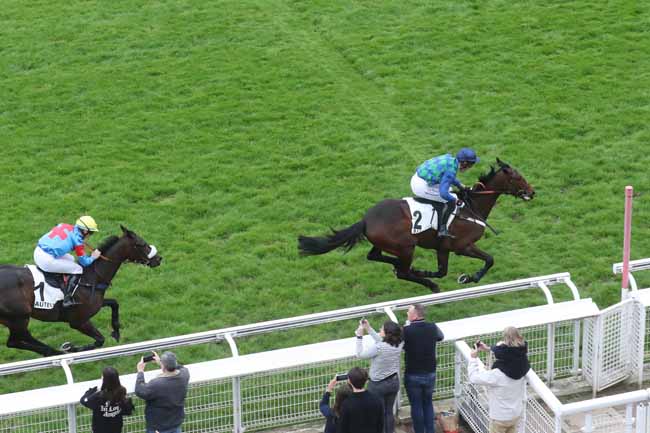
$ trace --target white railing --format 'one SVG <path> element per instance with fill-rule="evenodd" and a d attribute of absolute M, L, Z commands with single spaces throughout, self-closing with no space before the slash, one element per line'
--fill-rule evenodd
<path fill-rule="evenodd" d="M 0 376 L 34 370 L 58 367 L 66 368 L 72 364 L 109 359 L 117 357 L 144 353 L 148 351 L 223 341 L 227 341 L 234 356 L 237 352 L 235 338 L 309 326 L 362 317 L 367 315 L 384 312 L 392 319 L 396 321 L 394 311 L 405 310 L 413 303 L 420 303 L 424 305 L 433 305 L 495 295 L 534 288 L 541 289 L 548 303 L 553 303 L 553 298 L 548 286 L 563 284 L 569 287 L 574 299 L 579 299 L 578 289 L 572 281 L 569 272 L 523 279 L 410 298 L 295 317 L 178 336 L 63 355 L 17 362 L 0 365 Z"/>
<path fill-rule="evenodd" d="M 191 383 L 187 403 L 187 418 L 183 428 L 185 432 L 240 432 L 276 427 L 286 424 L 319 419 L 318 404 L 327 383 L 335 373 L 346 371 L 354 365 L 368 365 L 354 358 L 355 338 L 338 340 L 254 354 L 238 356 L 190 365 Z M 462 338 L 480 339 L 489 343 L 496 342 L 505 326 L 514 325 L 522 329 L 529 341 L 532 365 L 543 372 L 550 364 L 554 370 L 549 376 L 565 376 L 577 370 L 573 362 L 580 340 L 574 342 L 574 325 L 598 313 L 598 307 L 589 299 L 577 300 L 439 323 L 447 339 L 439 346 L 436 398 L 450 396 L 457 382 L 455 373 L 454 340 Z M 90 412 L 78 406 L 77 400 L 89 386 L 97 385 L 97 380 L 5 395 L 0 396 L 0 430 L 24 433 L 87 431 L 90 420 Z M 143 409 L 140 401 L 136 416 L 129 419 L 124 432 L 143 431 Z M 130 394 L 134 391 L 135 374 L 120 377 Z M 554 362 L 548 363 L 549 347 L 555 348 Z M 548 333 L 548 324 L 554 324 L 555 333 Z M 148 381 L 154 373 L 147 373 Z"/>
<path fill-rule="evenodd" d="M 648 433 L 648 406 L 650 402 L 650 389 L 629 392 L 610 396 L 563 404 L 537 375 L 532 368 L 527 375 L 528 389 L 525 410 L 520 421 L 519 432 L 534 433 L 594 433 L 598 432 L 625 433 Z M 470 348 L 463 340 L 455 343 L 457 361 L 457 378 L 455 400 L 459 411 L 477 433 L 487 433 L 488 417 L 487 399 L 483 387 L 474 385 L 469 382 L 466 371 L 470 355 Z"/>
<path fill-rule="evenodd" d="M 632 273 L 643 270 L 650 270 L 650 258 L 643 258 L 645 259 L 634 260 L 629 262 L 629 268 L 628 275 L 631 291 L 637 291 L 638 289 L 637 283 Z M 612 270 L 615 275 L 622 274 L 623 270 L 623 263 L 612 264 Z"/>

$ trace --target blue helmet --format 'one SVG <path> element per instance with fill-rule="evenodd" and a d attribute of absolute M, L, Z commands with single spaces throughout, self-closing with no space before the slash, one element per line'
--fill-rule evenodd
<path fill-rule="evenodd" d="M 461 148 L 456 155 L 456 159 L 460 162 L 469 162 L 473 164 L 479 162 L 480 158 L 477 156 L 475 151 L 469 148 Z"/>

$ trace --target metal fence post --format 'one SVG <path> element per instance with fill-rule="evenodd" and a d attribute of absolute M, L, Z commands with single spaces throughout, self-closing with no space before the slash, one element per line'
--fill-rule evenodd
<path fill-rule="evenodd" d="M 68 425 L 68 433 L 77 433 L 76 412 L 76 404 L 72 403 L 67 405 Z M 73 376 L 67 360 L 61 360 L 60 364 L 64 371 L 66 378 L 67 384 L 73 384 L 74 382 Z"/>
<path fill-rule="evenodd" d="M 574 341 L 573 354 L 573 358 L 572 375 L 577 376 L 580 370 L 580 364 L 579 366 L 580 358 L 580 341 L 581 321 L 577 319 L 574 323 Z"/>
<path fill-rule="evenodd" d="M 238 376 L 232 378 L 233 418 L 233 433 L 242 433 L 244 430 L 242 423 L 241 385 L 241 378 Z M 234 334 L 230 333 L 226 333 L 224 337 L 230 347 L 233 359 L 239 357 L 238 349 L 235 341 L 234 340 Z"/>
<path fill-rule="evenodd" d="M 548 324 L 547 327 L 547 352 L 546 375 L 547 383 L 550 387 L 552 381 L 554 378 L 555 349 L 555 324 Z"/>

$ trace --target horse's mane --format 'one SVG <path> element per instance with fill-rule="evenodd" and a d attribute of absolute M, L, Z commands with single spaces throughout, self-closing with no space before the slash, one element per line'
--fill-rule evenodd
<path fill-rule="evenodd" d="M 120 238 L 118 236 L 112 235 L 103 240 L 103 242 L 96 248 L 99 250 L 103 252 L 105 252 L 115 245 Z"/>
<path fill-rule="evenodd" d="M 490 166 L 490 170 L 489 172 L 484 174 L 479 177 L 479 181 L 484 184 L 489 181 L 495 176 L 498 171 L 499 170 L 496 170 L 494 166 Z M 506 163 L 499 161 L 499 167 L 500 171 L 501 169 L 510 168 L 510 166 Z"/>

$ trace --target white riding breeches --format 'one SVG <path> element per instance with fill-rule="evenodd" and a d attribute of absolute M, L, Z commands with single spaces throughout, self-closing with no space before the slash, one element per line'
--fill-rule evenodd
<path fill-rule="evenodd" d="M 411 183 L 411 187 L 412 191 L 415 196 L 439 202 L 443 203 L 447 203 L 447 200 L 443 199 L 440 195 L 439 184 L 431 186 L 423 179 L 419 177 L 417 173 L 412 176 Z M 450 192 L 448 193 L 457 199 L 456 194 Z"/>
<path fill-rule="evenodd" d="M 34 251 L 34 260 L 36 265 L 41 269 L 47 272 L 67 274 L 83 274 L 83 268 L 77 263 L 72 255 L 66 254 L 58 258 L 56 258 L 49 254 L 39 247 L 37 246 Z"/>

